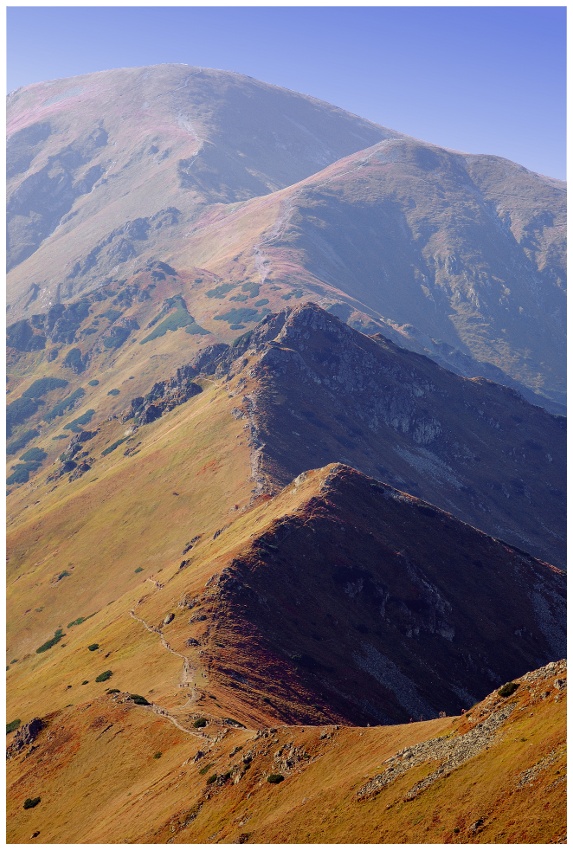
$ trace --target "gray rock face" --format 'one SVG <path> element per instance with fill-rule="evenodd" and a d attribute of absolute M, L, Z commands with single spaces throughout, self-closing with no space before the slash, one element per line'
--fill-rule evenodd
<path fill-rule="evenodd" d="M 45 722 L 40 718 L 35 718 L 29 722 L 23 725 L 17 730 L 12 743 L 7 749 L 6 757 L 9 759 L 15 757 L 36 740 L 40 733 L 46 726 Z"/>
<path fill-rule="evenodd" d="M 178 368 L 174 376 L 170 379 L 156 383 L 148 394 L 132 399 L 130 407 L 121 417 L 124 423 L 133 417 L 137 425 L 149 424 L 162 416 L 166 412 L 183 403 L 202 391 L 201 386 L 192 380 L 197 373 L 193 366 L 189 365 Z"/>

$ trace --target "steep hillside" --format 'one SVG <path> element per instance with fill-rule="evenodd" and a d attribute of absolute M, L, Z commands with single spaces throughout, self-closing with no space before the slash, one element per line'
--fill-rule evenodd
<path fill-rule="evenodd" d="M 47 312 L 54 305 L 110 285 L 128 285 L 148 263 L 164 262 L 177 270 L 189 314 L 220 321 L 207 329 L 226 340 L 226 324 L 253 326 L 267 303 L 275 310 L 283 300 L 312 297 L 353 324 L 373 329 L 468 376 L 485 376 L 536 393 L 555 412 L 565 399 L 565 186 L 500 158 L 453 153 L 379 127 L 319 101 L 230 73 L 169 65 L 104 72 L 27 87 L 9 96 L 8 202 L 9 324 Z"/>
<path fill-rule="evenodd" d="M 147 68 L 121 69 L 29 86 L 10 95 L 8 103 L 8 262 L 13 271 L 9 300 L 13 314 L 21 314 L 32 293 L 43 310 L 49 303 L 98 286 L 140 254 L 147 258 L 158 250 L 169 260 L 175 244 L 186 237 L 198 210 L 206 204 L 237 202 L 288 186 L 346 155 L 395 134 L 319 101 L 236 74 L 177 65 L 164 65 Z"/>
<path fill-rule="evenodd" d="M 430 360 L 397 347 L 382 337 L 367 338 L 317 307 L 308 304 L 268 316 L 251 334 L 246 334 L 229 349 L 217 348 L 200 356 L 194 365 L 198 372 L 227 378 L 238 396 L 237 407 L 249 426 L 259 492 L 272 492 L 306 470 L 338 460 L 453 513 L 457 517 L 561 567 L 565 564 L 565 420 L 531 405 L 513 391 L 487 381 L 463 379 L 437 366 Z"/>
<path fill-rule="evenodd" d="M 136 705 L 126 692 L 103 695 L 43 717 L 44 726 L 17 745 L 13 732 L 9 737 L 12 756 L 8 763 L 8 841 L 12 843 L 470 843 L 564 843 L 566 839 L 566 667 L 564 661 L 523 676 L 509 697 L 500 696 L 497 689 L 463 716 L 390 727 L 278 727 L 254 730 L 210 726 L 186 734 L 153 713 L 153 707 Z M 32 809 L 22 808 L 27 797 L 38 802 Z M 280 783 L 268 782 L 271 775 L 284 777 Z"/>
<path fill-rule="evenodd" d="M 447 347 L 506 371 L 507 376 L 562 402 L 565 391 L 565 306 L 566 282 L 565 187 L 500 158 L 459 154 L 407 139 L 390 139 L 338 162 L 283 195 L 284 219 L 279 233 L 265 243 L 269 274 L 281 279 L 281 268 L 297 268 L 342 291 L 351 304 L 367 308 L 421 343 L 430 355 L 447 353 Z"/>
<path fill-rule="evenodd" d="M 315 722 L 324 714 L 361 724 L 399 722 L 436 716 L 441 709 L 453 714 L 472 704 L 493 685 L 565 653 L 565 588 L 563 573 L 469 527 L 431 506 L 339 465 L 298 477 L 272 504 L 274 519 L 236 550 L 236 529 L 222 532 L 220 547 L 232 546 L 227 562 L 218 559 L 219 571 L 194 602 L 193 610 L 206 615 L 207 630 L 200 641 L 210 677 L 231 690 L 240 704 L 257 706 L 265 693 L 282 722 Z M 189 629 L 180 621 L 166 630 L 177 645 Z M 295 503 L 285 515 L 279 508 Z"/>

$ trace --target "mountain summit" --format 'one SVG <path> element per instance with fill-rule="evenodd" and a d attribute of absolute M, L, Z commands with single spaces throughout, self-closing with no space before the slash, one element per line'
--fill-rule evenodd
<path fill-rule="evenodd" d="M 8 286 L 9 322 L 27 318 L 119 279 L 128 280 L 149 262 L 164 261 L 193 280 L 209 275 L 208 287 L 194 287 L 194 304 L 201 304 L 215 282 L 230 288 L 219 295 L 225 307 L 237 295 L 230 287 L 248 284 L 276 309 L 283 298 L 311 297 L 360 327 L 372 326 L 402 345 L 426 354 L 466 376 L 482 375 L 539 395 L 549 405 L 564 401 L 565 186 L 498 157 L 465 155 L 420 142 L 361 119 L 320 101 L 235 74 L 176 65 L 109 71 L 25 87 L 10 95 L 8 103 Z"/>

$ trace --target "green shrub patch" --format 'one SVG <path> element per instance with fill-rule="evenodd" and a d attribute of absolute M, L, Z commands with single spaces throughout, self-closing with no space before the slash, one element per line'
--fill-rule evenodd
<path fill-rule="evenodd" d="M 102 456 L 106 456 L 115 450 L 116 448 L 127 440 L 127 437 L 122 437 L 117 440 L 111 444 L 102 451 Z"/>
<path fill-rule="evenodd" d="M 68 385 L 68 380 L 52 377 L 45 377 L 36 380 L 22 393 L 23 397 L 34 398 L 40 398 L 52 390 L 64 387 Z"/>
<path fill-rule="evenodd" d="M 40 463 L 47 457 L 47 453 L 41 448 L 33 447 L 28 450 L 20 456 L 20 460 L 25 462 L 29 462 Z"/>
<path fill-rule="evenodd" d="M 20 719 L 16 719 L 6 724 L 6 734 L 8 734 L 16 730 L 21 724 L 21 720 Z"/>
<path fill-rule="evenodd" d="M 40 464 L 35 462 L 29 462 L 25 463 L 17 463 L 12 469 L 11 473 L 6 480 L 7 485 L 26 483 L 29 479 L 30 475 L 39 468 Z"/>
<path fill-rule="evenodd" d="M 98 675 L 95 679 L 96 682 L 103 682 L 109 680 L 113 674 L 111 670 L 107 670 L 102 673 Z"/>
<path fill-rule="evenodd" d="M 519 687 L 518 683 L 512 682 L 508 682 L 501 687 L 498 692 L 498 695 L 503 698 L 506 698 L 512 695 Z"/>
<path fill-rule="evenodd" d="M 226 284 L 222 284 L 206 292 L 207 297 L 212 298 L 222 298 L 229 292 L 235 288 L 237 284 L 227 283 Z"/>
<path fill-rule="evenodd" d="M 81 415 L 64 426 L 64 430 L 69 430 L 78 433 L 83 430 L 83 426 L 89 423 L 93 417 L 95 413 L 95 409 L 89 409 Z"/>
<path fill-rule="evenodd" d="M 36 649 L 36 653 L 39 654 L 44 652 L 48 650 L 61 641 L 61 640 L 65 635 L 62 630 L 63 629 L 58 628 L 55 633 L 53 637 Z"/>
<path fill-rule="evenodd" d="M 9 443 L 6 448 L 6 452 L 8 455 L 12 455 L 16 454 L 27 445 L 30 441 L 39 436 L 39 431 L 35 429 L 29 429 Z"/>
<path fill-rule="evenodd" d="M 6 407 L 6 421 L 7 437 L 11 436 L 13 429 L 35 414 L 39 406 L 42 402 L 38 400 L 22 396 L 10 403 Z"/>
<path fill-rule="evenodd" d="M 80 387 L 52 408 L 44 417 L 45 421 L 49 422 L 58 417 L 63 415 L 64 413 L 73 408 L 77 401 L 85 395 L 85 390 Z"/>
<path fill-rule="evenodd" d="M 137 705 L 146 706 L 150 705 L 149 701 L 141 695 L 137 694 L 130 694 L 129 697 L 132 702 Z"/>

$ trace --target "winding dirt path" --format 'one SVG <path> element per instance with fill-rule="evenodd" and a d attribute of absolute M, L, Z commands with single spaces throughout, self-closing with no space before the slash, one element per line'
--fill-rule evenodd
<path fill-rule="evenodd" d="M 188 697 L 188 703 L 192 703 L 198 700 L 198 694 L 196 686 L 193 679 L 193 673 L 190 661 L 187 657 L 173 649 L 163 635 L 159 627 L 151 626 L 131 609 L 128 614 L 143 626 L 146 630 L 159 636 L 162 646 L 171 653 L 182 659 L 183 665 L 179 687 L 187 687 L 191 688 L 191 692 Z M 166 710 L 155 704 L 152 704 L 152 710 L 158 715 L 166 718 L 182 731 L 200 738 L 204 740 L 210 740 L 210 738 L 198 729 L 189 729 L 184 726 L 171 714 Z"/>

